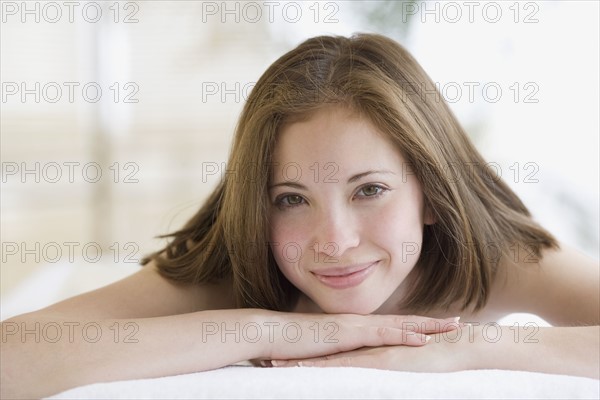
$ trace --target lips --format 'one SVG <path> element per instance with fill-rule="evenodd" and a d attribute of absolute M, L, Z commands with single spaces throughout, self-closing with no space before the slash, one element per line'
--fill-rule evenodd
<path fill-rule="evenodd" d="M 314 276 L 322 283 L 330 287 L 338 289 L 342 289 L 356 286 L 364 281 L 370 274 L 379 261 L 361 264 L 344 267 L 336 267 L 315 271 L 311 271 Z"/>

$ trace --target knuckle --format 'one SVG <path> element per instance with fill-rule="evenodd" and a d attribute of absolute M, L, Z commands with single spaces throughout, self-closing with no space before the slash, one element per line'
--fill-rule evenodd
<path fill-rule="evenodd" d="M 382 326 L 381 327 L 377 327 L 376 332 L 377 337 L 384 340 L 388 338 L 390 334 L 390 330 L 388 327 Z"/>

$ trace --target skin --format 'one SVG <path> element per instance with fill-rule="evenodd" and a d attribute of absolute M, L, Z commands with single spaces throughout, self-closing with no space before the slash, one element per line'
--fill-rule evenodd
<path fill-rule="evenodd" d="M 478 313 L 455 309 L 433 311 L 426 317 L 408 315 L 395 305 L 404 293 L 405 279 L 418 257 L 396 243 L 419 243 L 424 224 L 436 223 L 425 208 L 418 181 L 398 182 L 397 169 L 404 159 L 369 123 L 341 109 L 325 109 L 306 120 L 283 128 L 274 156 L 281 166 L 294 161 L 301 167 L 304 189 L 277 186 L 269 191 L 272 200 L 290 192 L 307 200 L 288 210 L 278 205 L 272 205 L 270 237 L 282 245 L 273 249 L 282 272 L 304 292 L 293 313 L 254 309 L 236 309 L 229 280 L 216 284 L 180 285 L 162 278 L 153 262 L 129 277 L 102 288 L 2 322 L 0 398 L 42 398 L 80 385 L 118 380 L 148 378 L 210 370 L 246 360 L 276 366 L 356 366 L 396 370 L 442 372 L 482 368 L 524 370 L 599 378 L 600 276 L 598 262 L 564 245 L 558 251 L 546 251 L 540 261 L 530 264 L 519 251 L 515 266 L 501 265 L 501 271 L 492 286 L 489 303 Z M 272 341 L 266 333 L 255 342 L 206 334 L 205 325 L 231 327 L 235 324 L 256 326 L 296 324 L 306 333 L 333 323 L 337 330 L 334 341 L 315 340 L 309 333 L 293 344 L 278 334 Z M 323 286 L 312 272 L 336 258 L 338 266 L 377 261 L 368 277 L 358 286 L 341 290 Z M 512 312 L 531 312 L 560 327 L 544 328 L 534 332 L 536 342 L 527 341 L 532 332 L 524 327 L 500 327 L 498 341 L 491 341 L 482 325 Z M 37 323 L 76 327 L 72 342 L 66 329 L 59 341 L 34 340 L 34 335 L 23 336 L 14 329 L 31 328 Z M 82 326 L 93 321 L 104 333 L 98 341 L 82 340 Z M 299 245 L 301 256 L 295 263 L 281 251 L 284 243 Z M 385 168 L 397 172 L 364 176 L 350 183 L 347 179 L 366 170 Z M 335 175 L 339 182 L 326 182 L 328 161 L 340 166 Z M 135 343 L 125 342 L 125 325 L 136 326 Z M 274 185 L 288 176 L 275 168 L 272 179 Z M 459 315 L 474 326 L 457 325 L 452 318 Z M 374 199 L 369 197 L 380 193 L 373 184 L 378 183 L 389 190 Z M 315 161 L 321 169 L 316 182 L 313 174 Z M 115 341 L 115 327 L 120 327 L 121 337 Z"/>

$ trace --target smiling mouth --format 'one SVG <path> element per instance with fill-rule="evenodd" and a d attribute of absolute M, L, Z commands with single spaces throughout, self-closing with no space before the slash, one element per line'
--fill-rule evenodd
<path fill-rule="evenodd" d="M 365 280 L 375 268 L 379 261 L 346 267 L 330 268 L 318 271 L 310 271 L 319 281 L 327 286 L 338 289 L 342 289 L 357 286 Z"/>

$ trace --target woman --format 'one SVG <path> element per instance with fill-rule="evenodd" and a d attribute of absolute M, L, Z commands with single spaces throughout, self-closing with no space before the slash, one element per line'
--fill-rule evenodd
<path fill-rule="evenodd" d="M 272 366 L 336 365 L 417 371 L 450 371 L 480 368 L 514 369 L 598 377 L 599 272 L 598 263 L 561 244 L 533 220 L 527 208 L 479 155 L 423 70 L 401 46 L 382 35 L 362 34 L 351 37 L 318 37 L 306 41 L 276 61 L 257 82 L 241 115 L 225 177 L 204 205 L 166 247 L 143 260 L 143 270 L 117 283 L 4 322 L 3 331 L 16 333 L 3 337 L 3 395 L 41 396 L 93 382 L 161 376 L 208 370 L 245 360 Z M 498 327 L 492 338 L 486 324 L 512 312 L 533 312 L 560 328 Z M 74 335 L 51 344 L 24 339 L 17 334 L 38 324 L 71 324 Z M 104 334 L 96 341 L 85 340 L 91 321 Z M 131 343 L 113 334 L 126 327 L 136 338 Z M 457 315 L 472 325 L 457 324 Z"/>

